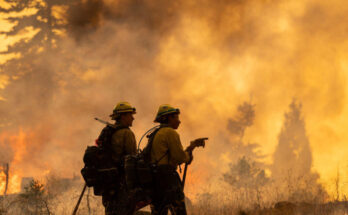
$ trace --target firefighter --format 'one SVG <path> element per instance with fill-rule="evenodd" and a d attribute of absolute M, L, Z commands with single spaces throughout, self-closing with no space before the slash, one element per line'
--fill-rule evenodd
<path fill-rule="evenodd" d="M 200 139 L 194 140 L 186 150 L 184 150 L 180 140 L 179 134 L 176 131 L 180 124 L 179 113 L 180 115 L 180 110 L 169 105 L 160 105 L 157 115 L 153 122 L 160 123 L 161 127 L 155 135 L 153 139 L 151 154 L 151 162 L 157 166 L 157 172 L 155 176 L 155 185 L 152 206 L 152 213 L 158 215 L 164 215 L 168 213 L 168 210 L 177 215 L 186 215 L 185 196 L 183 192 L 182 184 L 179 175 L 176 170 L 178 166 L 183 163 L 189 163 L 193 160 L 192 152 L 194 143 L 205 140 Z"/>
<path fill-rule="evenodd" d="M 103 204 L 105 208 L 105 215 L 129 215 L 134 213 L 135 205 L 131 203 L 129 194 L 128 194 L 125 183 L 124 166 L 123 160 L 126 155 L 136 154 L 136 141 L 134 133 L 128 128 L 131 127 L 134 119 L 134 114 L 136 113 L 136 109 L 127 102 L 119 102 L 115 107 L 112 114 L 110 115 L 111 119 L 116 121 L 115 125 L 119 128 L 112 135 L 111 139 L 112 159 L 116 164 L 119 170 L 119 185 L 115 191 L 115 189 L 109 190 L 103 194 L 102 199 Z"/>

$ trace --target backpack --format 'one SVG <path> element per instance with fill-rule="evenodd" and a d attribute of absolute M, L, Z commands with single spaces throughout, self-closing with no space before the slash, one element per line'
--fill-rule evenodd
<path fill-rule="evenodd" d="M 103 193 L 112 189 L 116 189 L 119 185 L 120 177 L 119 171 L 120 165 L 114 162 L 112 158 L 111 142 L 112 136 L 116 131 L 121 129 L 125 127 L 113 127 L 109 125 L 103 128 L 97 140 L 95 146 L 87 146 L 83 158 L 84 163 L 84 167 L 82 168 L 81 173 L 88 187 L 93 187 L 94 195 L 103 195 Z"/>
<path fill-rule="evenodd" d="M 155 163 L 151 163 L 151 152 L 152 148 L 153 140 L 156 134 L 163 126 L 155 129 L 151 134 L 147 135 L 148 143 L 144 149 L 139 153 L 135 155 L 127 155 L 125 158 L 125 163 L 124 170 L 125 168 L 126 185 L 129 190 L 140 189 L 144 191 L 152 189 L 153 181 L 153 175 L 156 170 L 157 163 L 165 156 L 163 156 L 160 160 Z"/>

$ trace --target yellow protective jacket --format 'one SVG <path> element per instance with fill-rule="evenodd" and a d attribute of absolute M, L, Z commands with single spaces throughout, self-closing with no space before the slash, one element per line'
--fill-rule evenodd
<path fill-rule="evenodd" d="M 151 152 L 151 162 L 155 164 L 159 160 L 158 165 L 166 165 L 168 164 L 176 168 L 180 164 L 187 162 L 191 159 L 187 152 L 183 150 L 183 147 L 180 140 L 179 134 L 172 128 L 168 127 L 164 127 L 159 130 L 156 134 L 153 140 Z"/>
<path fill-rule="evenodd" d="M 113 152 L 112 153 L 113 160 L 117 162 L 117 163 L 121 161 L 125 155 L 134 154 L 136 154 L 136 141 L 134 133 L 128 128 L 123 128 L 119 130 L 118 130 L 112 135 L 111 146 Z"/>

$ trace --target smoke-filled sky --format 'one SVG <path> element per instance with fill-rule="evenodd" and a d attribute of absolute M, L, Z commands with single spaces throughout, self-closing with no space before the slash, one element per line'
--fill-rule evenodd
<path fill-rule="evenodd" d="M 160 104 L 169 103 L 180 108 L 182 125 L 178 130 L 185 147 L 192 138 L 204 136 L 210 137 L 206 150 L 196 150 L 192 171 L 206 176 L 215 174 L 215 169 L 223 170 L 227 165 L 227 161 L 239 156 L 232 146 L 223 142 L 229 118 L 236 116 L 237 106 L 247 100 L 255 105 L 255 124 L 246 130 L 244 141 L 260 143 L 262 152 L 267 155 L 266 162 L 272 163 L 272 154 L 277 144 L 285 113 L 294 99 L 302 103 L 302 111 L 313 156 L 313 170 L 318 172 L 324 183 L 331 184 L 338 165 L 343 171 L 347 171 L 348 137 L 346 130 L 348 116 L 346 83 L 348 70 L 348 3 L 343 0 L 303 0 L 299 1 L 271 0 L 203 0 L 168 1 L 110 0 L 98 1 L 86 0 L 68 10 L 57 6 L 56 10 L 68 27 L 57 45 L 62 54 L 51 51 L 40 59 L 35 59 L 37 71 L 12 76 L 0 69 L 0 94 L 2 109 L 1 118 L 10 118 L 14 123 L 10 125 L 0 123 L 3 141 L 25 136 L 24 144 L 14 143 L 21 152 L 21 158 L 17 163 L 23 175 L 27 176 L 51 169 L 66 175 L 78 174 L 82 164 L 82 155 L 86 145 L 92 144 L 102 126 L 92 119 L 96 116 L 106 119 L 118 101 L 126 100 L 136 106 L 137 113 L 133 128 L 138 140 L 147 129 L 154 125 L 152 121 Z M 37 29 L 29 29 L 11 37 L 1 36 L 0 49 L 5 51 L 7 46 L 23 38 L 30 39 Z M 12 25 L 4 19 L 8 14 L 1 13 L 1 31 L 9 31 Z M 16 54 L 0 56 L 2 63 Z M 29 9 L 22 14 L 36 12 Z M 20 13 L 11 16 L 24 16 Z"/>

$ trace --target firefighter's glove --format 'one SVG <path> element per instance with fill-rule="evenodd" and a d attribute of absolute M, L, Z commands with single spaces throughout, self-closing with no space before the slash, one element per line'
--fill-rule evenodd
<path fill-rule="evenodd" d="M 191 163 L 193 159 L 193 155 L 192 153 L 195 147 L 199 147 L 200 146 L 204 147 L 205 145 L 205 141 L 209 139 L 205 137 L 206 138 L 199 138 L 194 140 L 190 142 L 190 144 L 186 149 L 186 153 L 187 151 L 190 157 L 190 159 L 188 163 L 186 164 L 190 164 Z"/>
<path fill-rule="evenodd" d="M 190 147 L 189 145 L 188 150 L 193 151 L 194 148 L 197 147 L 201 147 L 199 146 L 205 147 L 205 141 L 209 139 L 206 137 L 202 138 L 198 138 L 190 142 Z"/>

